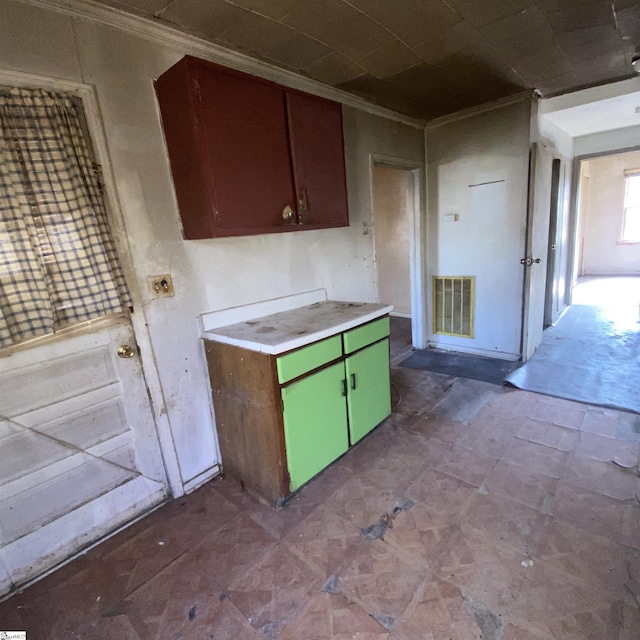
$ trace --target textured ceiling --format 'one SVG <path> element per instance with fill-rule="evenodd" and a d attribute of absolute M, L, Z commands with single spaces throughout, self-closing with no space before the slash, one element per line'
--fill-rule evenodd
<path fill-rule="evenodd" d="M 628 0 L 100 0 L 101 2 L 161 22 L 362 97 L 370 101 L 416 118 L 429 119 L 535 88 L 545 96 L 633 76 L 630 59 L 640 48 L 640 1 Z"/>

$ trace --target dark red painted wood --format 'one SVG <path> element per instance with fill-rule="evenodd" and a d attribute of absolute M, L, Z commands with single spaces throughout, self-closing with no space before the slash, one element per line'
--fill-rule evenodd
<path fill-rule="evenodd" d="M 185 239 L 268 233 L 348 225 L 348 219 L 343 150 L 341 106 L 333 102 L 286 89 L 277 84 L 205 61 L 187 56 L 157 79 L 156 88 Z M 298 196 L 307 200 L 308 208 L 302 218 L 297 218 Z M 282 212 L 288 204 L 295 211 L 291 222 L 284 222 Z"/>
<path fill-rule="evenodd" d="M 202 66 L 198 71 L 202 131 L 207 140 L 208 155 L 207 159 L 213 179 L 215 199 L 214 211 L 215 227 L 219 230 L 231 230 L 235 233 L 254 233 L 285 226 L 281 212 L 288 205 L 295 209 L 295 195 L 293 189 L 287 137 L 286 111 L 283 91 L 279 86 L 242 75 L 231 74 L 216 68 Z"/>
<path fill-rule="evenodd" d="M 299 92 L 287 91 L 287 104 L 289 133 L 294 176 L 299 213 L 303 225 L 322 227 L 345 226 L 349 225 L 345 171 L 342 113 L 341 105 L 332 101 Z M 299 200 L 306 201 L 307 207 L 306 214 Z"/>
<path fill-rule="evenodd" d="M 160 77 L 155 84 L 174 185 L 183 227 L 184 239 L 195 239 L 211 237 L 215 234 L 213 210 L 213 194 L 210 171 L 204 162 L 206 141 L 203 137 L 201 129 L 196 117 L 196 97 L 191 66 L 192 58 L 185 57 Z"/>

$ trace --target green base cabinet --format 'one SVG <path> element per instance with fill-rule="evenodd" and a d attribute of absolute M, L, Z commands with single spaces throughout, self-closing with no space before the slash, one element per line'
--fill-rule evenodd
<path fill-rule="evenodd" d="M 390 395 L 389 349 L 389 318 L 385 317 L 346 332 L 281 356 L 277 360 L 279 382 L 284 385 L 281 392 L 287 464 L 290 480 L 290 490 L 294 491 L 347 451 L 348 447 L 356 443 L 391 414 Z M 313 373 L 286 385 L 287 381 L 308 371 Z M 312 372 L 327 363 L 325 368 Z"/>
<path fill-rule="evenodd" d="M 347 405 L 350 440 L 351 444 L 355 444 L 381 422 L 391 413 L 390 394 L 389 342 L 385 339 L 346 358 L 345 365 L 348 387 L 348 401 Z"/>
<path fill-rule="evenodd" d="M 242 486 L 263 502 L 279 507 L 294 492 L 338 458 L 390 415 L 389 318 L 385 316 L 281 354 L 273 355 L 211 340 L 205 342 L 217 427 L 224 472 L 239 481 Z"/>

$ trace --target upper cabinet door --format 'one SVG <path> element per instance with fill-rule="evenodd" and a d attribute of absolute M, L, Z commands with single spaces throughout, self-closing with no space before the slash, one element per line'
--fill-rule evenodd
<path fill-rule="evenodd" d="M 287 89 L 277 84 L 189 56 L 185 57 L 156 80 L 156 89 L 185 239 L 193 239 L 278 232 L 348 225 L 341 109 L 339 104 Z"/>
<path fill-rule="evenodd" d="M 314 96 L 290 90 L 287 94 L 287 111 L 292 160 L 296 193 L 299 223 L 308 228 L 344 226 L 349 225 L 345 173 L 342 110 L 340 104 Z"/>
<path fill-rule="evenodd" d="M 203 134 L 207 140 L 207 162 L 210 168 L 213 184 L 215 225 L 218 235 L 264 233 L 278 230 L 287 224 L 295 224 L 295 197 L 291 178 L 284 93 L 277 85 L 212 67 L 203 67 L 198 70 L 199 105 Z M 292 212 L 287 221 L 283 213 L 288 206 Z"/>

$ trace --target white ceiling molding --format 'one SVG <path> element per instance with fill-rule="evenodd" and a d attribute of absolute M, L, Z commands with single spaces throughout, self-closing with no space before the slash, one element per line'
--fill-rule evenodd
<path fill-rule="evenodd" d="M 346 92 L 330 87 L 319 82 L 240 53 L 230 50 L 199 37 L 181 32 L 163 23 L 157 22 L 88 0 L 18 0 L 24 3 L 116 28 L 151 41 L 181 50 L 191 55 L 276 82 L 285 86 L 330 99 L 351 107 L 419 129 L 423 129 L 426 123 L 422 120 L 409 117 L 379 106 Z"/>
<path fill-rule="evenodd" d="M 536 94 L 533 90 L 526 90 L 513 95 L 467 109 L 450 114 L 428 121 L 424 126 L 429 129 L 433 128 L 470 117 L 502 107 L 508 106 L 522 101 L 534 99 Z"/>

